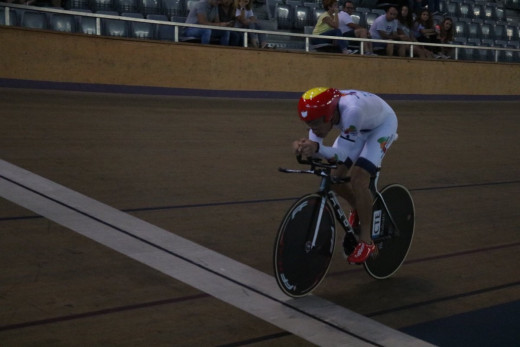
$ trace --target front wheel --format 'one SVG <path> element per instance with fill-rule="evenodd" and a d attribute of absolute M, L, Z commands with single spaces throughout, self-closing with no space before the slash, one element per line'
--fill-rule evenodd
<path fill-rule="evenodd" d="M 375 199 L 373 207 L 373 218 L 372 237 L 378 248 L 378 254 L 369 258 L 364 264 L 365 268 L 369 275 L 377 279 L 382 279 L 387 278 L 394 274 L 400 267 L 404 261 L 410 248 L 414 233 L 415 217 L 415 210 L 413 200 L 410 193 L 404 186 L 397 184 L 394 184 L 384 187 L 381 192 L 384 202 L 378 197 Z"/>
<path fill-rule="evenodd" d="M 321 283 L 329 268 L 335 245 L 335 218 L 332 210 L 325 197 L 318 194 L 310 194 L 299 199 L 287 212 L 279 228 L 274 246 L 273 261 L 275 277 L 279 286 L 284 293 L 292 297 L 300 297 L 309 293 Z"/>

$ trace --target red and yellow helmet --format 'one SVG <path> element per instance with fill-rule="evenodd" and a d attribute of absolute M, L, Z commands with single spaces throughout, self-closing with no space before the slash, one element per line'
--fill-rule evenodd
<path fill-rule="evenodd" d="M 325 117 L 325 122 L 329 122 L 332 118 L 334 114 L 334 111 L 338 103 L 342 93 L 338 90 L 333 88 L 318 87 L 309 90 L 303 94 L 298 103 L 298 112 L 300 119 L 306 122 L 309 122 L 322 117 Z"/>

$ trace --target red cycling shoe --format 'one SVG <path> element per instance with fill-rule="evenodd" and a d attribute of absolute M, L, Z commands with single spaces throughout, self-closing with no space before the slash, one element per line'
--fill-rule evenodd
<path fill-rule="evenodd" d="M 352 253 L 348 256 L 347 260 L 349 263 L 358 264 L 364 263 L 371 254 L 375 252 L 376 248 L 375 244 L 367 244 L 366 242 L 362 241 L 358 243 L 358 244 Z"/>
<path fill-rule="evenodd" d="M 352 227 L 355 228 L 359 228 L 359 219 L 358 215 L 357 210 L 351 210 L 349 216 L 348 220 Z"/>

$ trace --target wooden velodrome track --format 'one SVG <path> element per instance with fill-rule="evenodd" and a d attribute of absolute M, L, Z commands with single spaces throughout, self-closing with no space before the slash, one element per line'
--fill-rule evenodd
<path fill-rule="evenodd" d="M 306 129 L 297 119 L 294 100 L 221 99 L 2 89 L 0 93 L 0 159 L 29 171 L 201 245 L 272 276 L 272 247 L 278 224 L 293 199 L 318 188 L 317 178 L 277 173 L 278 166 L 297 167 L 290 149 L 291 140 L 305 135 Z M 399 138 L 384 160 L 380 186 L 398 181 L 411 189 L 416 205 L 416 236 L 407 261 L 393 278 L 379 282 L 370 278 L 360 267 L 345 264 L 338 247 L 329 274 L 314 294 L 388 326 L 440 345 L 509 345 L 518 340 L 520 289 L 520 178 L 519 156 L 520 102 L 390 101 L 399 117 Z M 280 346 L 311 345 L 310 342 L 93 241 L 6 199 L 0 199 L 0 346 L 123 346 L 210 346 L 233 345 Z"/>

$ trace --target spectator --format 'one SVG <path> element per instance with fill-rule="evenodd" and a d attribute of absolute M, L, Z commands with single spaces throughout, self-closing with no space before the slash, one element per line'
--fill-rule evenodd
<path fill-rule="evenodd" d="M 375 20 L 370 28 L 370 34 L 373 39 L 388 40 L 399 40 L 400 37 L 397 31 L 398 27 L 398 23 L 396 19 L 398 13 L 397 9 L 395 5 L 390 5 L 387 9 L 385 14 L 382 15 L 375 19 Z M 394 44 L 390 42 L 388 43 L 374 43 L 374 49 L 385 49 L 388 56 L 392 56 L 394 52 Z"/>
<path fill-rule="evenodd" d="M 234 21 L 221 22 L 219 16 L 218 5 L 221 0 L 201 0 L 196 2 L 190 11 L 186 19 L 186 23 L 191 24 L 195 24 L 208 25 L 218 27 L 230 27 L 234 25 Z M 200 38 L 202 44 L 209 44 L 212 37 L 213 38 L 218 38 L 221 45 L 229 45 L 230 37 L 230 32 L 225 30 L 212 29 L 208 28 L 199 28 L 189 27 L 185 29 L 184 35 L 187 36 Z"/>
<path fill-rule="evenodd" d="M 417 42 L 413 30 L 414 22 L 412 13 L 407 5 L 402 6 L 398 16 L 398 32 L 402 41 L 413 41 Z M 425 50 L 420 46 L 414 44 L 413 49 L 413 55 L 422 58 L 433 58 L 433 54 Z M 403 57 L 409 54 L 410 49 L 410 45 L 399 45 L 399 56 Z"/>
<path fill-rule="evenodd" d="M 221 2 L 218 6 L 219 15 L 220 21 L 225 22 L 233 22 L 236 26 L 235 8 L 233 0 L 221 0 Z M 240 46 L 241 42 L 241 33 L 234 31 L 230 31 L 230 36 L 229 45 L 234 46 Z"/>
<path fill-rule="evenodd" d="M 247 28 L 257 30 L 263 30 L 255 17 L 252 8 L 252 0 L 235 0 L 236 14 L 236 27 Z M 258 47 L 265 48 L 267 47 L 266 34 L 248 33 L 253 47 L 258 48 Z"/>
<path fill-rule="evenodd" d="M 338 11 L 339 11 L 338 6 L 337 0 L 323 0 L 323 8 L 326 9 L 324 13 L 320 15 L 315 26 L 313 30 L 313 35 L 335 36 L 342 37 L 342 33 L 339 28 Z M 348 41 L 344 40 L 336 40 L 337 44 L 342 53 L 346 54 L 350 54 L 355 53 L 348 49 Z M 312 39 L 312 44 L 317 45 L 315 44 L 329 43 L 331 40 L 321 39 Z"/>
<path fill-rule="evenodd" d="M 355 7 L 352 1 L 349 0 L 344 3 L 343 10 L 338 14 L 339 22 L 339 27 L 344 37 L 370 38 L 367 29 L 353 22 L 351 16 L 355 9 Z M 371 42 L 364 42 L 364 55 L 374 55 Z"/>
<path fill-rule="evenodd" d="M 454 31 L 453 22 L 451 18 L 447 17 L 442 22 L 437 28 L 438 36 L 440 43 L 447 44 L 451 44 L 453 40 L 454 36 Z M 447 47 L 441 47 L 437 53 L 441 58 L 446 59 L 450 59 L 453 54 L 453 48 Z"/>
<path fill-rule="evenodd" d="M 419 16 L 418 16 L 414 25 L 414 31 L 417 41 L 427 43 L 439 43 L 438 36 L 434 26 L 433 19 L 430 13 L 427 9 L 421 11 Z M 428 48 L 424 47 L 423 49 L 428 51 L 429 53 L 433 54 L 433 48 L 431 47 Z"/>

